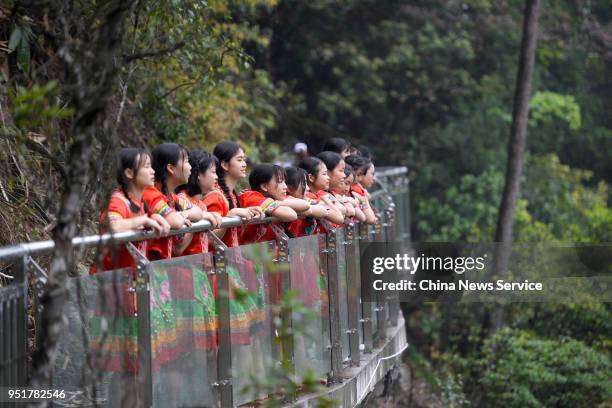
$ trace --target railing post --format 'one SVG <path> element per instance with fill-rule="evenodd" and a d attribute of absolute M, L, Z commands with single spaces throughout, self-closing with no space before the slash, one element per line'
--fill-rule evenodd
<path fill-rule="evenodd" d="M 394 210 L 398 207 L 394 207 L 385 211 L 387 219 L 387 246 L 393 246 L 395 241 L 395 229 L 394 225 L 396 212 Z M 399 313 L 399 297 L 396 291 L 393 294 L 388 296 L 387 299 L 388 300 L 390 309 L 389 312 L 390 319 L 392 326 L 396 326 L 397 324 Z M 397 276 L 397 270 L 393 269 L 391 272 L 391 277 L 392 281 L 398 281 Z"/>
<path fill-rule="evenodd" d="M 13 280 L 7 287 L 0 288 L 5 296 L 0 297 L 0 386 L 7 387 L 22 387 L 26 385 L 27 377 L 27 318 L 28 290 L 27 255 L 23 255 L 12 264 Z"/>
<path fill-rule="evenodd" d="M 331 371 L 330 382 L 336 382 L 340 380 L 339 374 L 342 369 L 342 355 L 340 331 L 340 322 L 338 296 L 338 276 L 337 253 L 337 241 L 335 231 L 328 223 L 324 223 L 327 231 L 326 236 L 326 258 L 328 277 L 328 289 L 330 324 L 331 352 Z"/>
<path fill-rule="evenodd" d="M 386 336 L 385 317 L 385 298 L 378 291 L 375 293 L 376 301 L 374 311 L 377 316 L 376 322 L 377 324 L 375 341 L 383 340 Z M 385 244 L 384 233 L 384 211 L 380 216 L 379 222 L 374 225 L 374 242 L 381 243 Z"/>
<path fill-rule="evenodd" d="M 274 319 L 281 318 L 282 320 L 282 315 L 278 314 L 275 308 L 277 306 L 281 306 L 281 301 L 276 286 L 276 279 L 278 275 L 281 295 L 284 290 L 282 286 L 286 284 L 283 279 L 282 273 L 275 272 L 271 272 L 269 276 L 264 280 L 266 283 L 266 292 L 269 293 L 270 301 L 270 305 L 276 306 L 267 308 L 267 319 L 271 322 L 270 329 L 271 330 L 270 337 L 271 341 L 272 357 L 275 362 L 280 362 L 283 358 L 283 350 L 284 344 L 280 344 L 277 340 L 278 334 Z M 273 260 L 274 263 L 279 263 L 285 261 L 285 258 L 288 259 L 286 245 L 281 238 L 277 235 L 276 247 L 277 255 Z"/>
<path fill-rule="evenodd" d="M 346 259 L 347 263 L 348 311 L 348 320 L 349 326 L 348 330 L 349 338 L 349 346 L 351 365 L 355 366 L 359 366 L 360 361 L 359 342 L 359 333 L 358 329 L 359 321 L 360 294 L 361 292 L 359 271 L 356 266 L 357 260 L 356 247 L 355 224 L 352 222 L 346 225 Z"/>
<path fill-rule="evenodd" d="M 373 348 L 373 336 L 372 313 L 372 307 L 371 302 L 366 302 L 362 301 L 361 308 L 362 306 L 362 316 L 361 323 L 363 323 L 363 333 L 365 352 L 367 353 L 371 353 Z M 359 224 L 359 236 L 360 244 L 366 244 L 369 240 L 369 230 L 368 225 L 364 224 Z M 361 288 L 362 292 L 361 299 L 364 299 L 363 292 L 364 288 Z M 369 273 L 366 270 L 365 273 Z"/>
<path fill-rule="evenodd" d="M 287 268 L 281 268 L 279 274 L 281 299 L 283 293 L 287 293 L 291 288 L 291 274 L 289 269 L 290 263 L 290 254 L 288 248 L 289 237 L 285 234 L 283 230 L 274 224 L 269 224 L 275 234 L 277 239 L 277 254 L 275 262 L 279 264 L 285 264 Z M 289 364 L 291 373 L 295 374 L 294 348 L 295 344 L 292 316 L 293 309 L 287 304 L 281 306 L 281 314 L 280 316 L 282 324 L 286 331 L 283 335 L 281 347 L 281 357 L 283 362 Z M 295 395 L 285 395 L 286 402 L 291 401 L 295 399 Z"/>
<path fill-rule="evenodd" d="M 48 276 L 42 267 L 29 256 L 27 258 L 27 269 L 32 272 L 32 295 L 31 299 L 28 299 L 32 306 L 33 320 L 35 329 L 34 350 L 38 350 L 40 346 L 40 327 L 42 307 L 40 303 L 44 287 L 47 284 Z"/>
<path fill-rule="evenodd" d="M 218 341 L 219 341 L 217 353 L 218 359 L 218 381 L 215 385 L 219 387 L 219 401 L 221 407 L 233 407 L 232 361 L 231 321 L 230 320 L 230 295 L 229 276 L 227 272 L 227 247 L 220 238 L 210 231 L 209 236 L 213 241 L 215 249 L 214 261 L 217 280 L 217 294 L 216 305 L 218 316 Z"/>
<path fill-rule="evenodd" d="M 15 364 L 17 364 L 17 384 L 21 386 L 26 386 L 27 382 L 27 354 L 28 348 L 27 344 L 28 340 L 28 319 L 27 310 L 29 301 L 28 296 L 28 259 L 30 258 L 25 256 L 20 259 L 18 268 L 16 268 L 15 279 L 15 284 L 22 284 L 23 295 L 17 299 L 16 321 L 17 337 L 17 352 Z"/>
<path fill-rule="evenodd" d="M 138 336 L 138 374 L 137 378 L 139 407 L 152 407 L 153 400 L 152 393 L 153 389 L 152 376 L 151 324 L 150 313 L 150 295 L 149 262 L 145 256 L 130 242 L 126 246 L 130 253 L 135 258 L 136 264 L 136 278 L 135 287 L 137 302 Z"/>

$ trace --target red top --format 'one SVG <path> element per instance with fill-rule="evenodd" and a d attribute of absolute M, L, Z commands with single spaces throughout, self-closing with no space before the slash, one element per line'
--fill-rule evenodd
<path fill-rule="evenodd" d="M 332 201 L 335 204 L 339 204 L 337 199 L 333 195 L 328 192 L 324 190 L 320 190 L 316 193 L 310 192 L 306 193 L 306 197 L 311 200 L 316 204 L 320 203 L 322 198 L 325 197 Z M 316 227 L 316 233 L 326 233 L 327 229 L 321 224 Z M 341 225 L 333 223 L 330 222 L 333 228 L 337 228 Z"/>
<path fill-rule="evenodd" d="M 351 191 L 358 194 L 362 196 L 367 196 L 367 192 L 360 183 L 357 183 L 352 186 L 351 187 Z"/>
<path fill-rule="evenodd" d="M 194 233 L 192 239 L 190 243 L 180 256 L 192 255 L 204 253 L 208 251 L 208 237 L 206 233 L 202 232 Z M 207 211 L 207 208 L 203 201 L 198 200 L 196 197 L 192 197 L 188 195 L 185 191 L 181 191 L 177 196 L 179 200 L 186 201 L 190 202 L 192 206 L 196 206 L 200 208 L 204 211 Z"/>
<path fill-rule="evenodd" d="M 269 197 L 264 196 L 261 192 L 247 190 L 240 194 L 239 199 L 242 207 L 249 207 L 256 206 L 260 207 L 266 216 L 272 216 L 275 210 L 280 206 L 279 202 Z M 246 244 L 268 241 L 276 239 L 276 235 L 269 225 L 260 224 L 258 225 L 248 225 L 244 227 L 243 232 L 240 238 L 241 243 Z M 281 226 L 281 222 L 274 222 L 274 225 Z"/>
<path fill-rule="evenodd" d="M 221 189 L 216 185 L 214 190 L 208 193 L 202 200 L 209 212 L 215 212 L 224 217 L 229 213 L 229 204 Z M 229 247 L 235 247 L 239 246 L 238 233 L 238 227 L 233 227 L 226 229 L 226 232 L 222 238 L 222 241 Z M 233 192 L 230 192 L 230 197 L 234 204 L 234 208 L 238 207 L 238 201 Z"/>
<path fill-rule="evenodd" d="M 121 190 L 115 190 L 111 196 L 107 209 L 102 212 L 99 221 L 101 226 L 106 218 L 110 221 L 134 218 L 145 214 L 143 201 L 132 198 L 132 202 L 141 209 L 135 213 L 131 211 L 129 200 Z M 119 245 L 118 252 L 114 253 L 108 248 L 104 248 L 103 269 L 108 270 L 126 268 L 131 268 L 135 270 L 136 264 L 134 259 L 130 254 L 125 245 Z M 146 251 L 146 241 L 132 242 L 144 255 Z M 95 274 L 95 265 L 90 271 Z"/>
<path fill-rule="evenodd" d="M 287 229 L 289 233 L 291 238 L 295 238 L 315 234 L 317 233 L 317 226 L 318 224 L 315 218 L 308 217 L 299 219 L 288 224 Z M 314 205 L 318 204 L 316 200 L 310 198 L 306 200 L 311 204 L 309 205 Z"/>
<path fill-rule="evenodd" d="M 149 214 L 158 214 L 165 218 L 176 211 L 176 209 L 185 210 L 193 207 L 189 200 L 181 199 L 175 194 L 171 192 L 169 200 L 158 188 L 159 183 L 156 183 L 156 187 L 149 187 L 143 191 L 143 200 L 149 205 Z M 172 257 L 172 242 L 183 238 L 176 236 L 174 237 L 166 237 L 149 240 L 147 250 L 147 258 L 151 260 L 167 259 Z"/>

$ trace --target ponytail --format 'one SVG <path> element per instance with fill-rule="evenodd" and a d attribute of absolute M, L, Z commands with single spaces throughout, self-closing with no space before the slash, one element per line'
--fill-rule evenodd
<path fill-rule="evenodd" d="M 224 179 L 224 174 L 223 169 L 221 169 L 219 164 L 218 173 L 218 183 L 223 193 L 229 204 L 229 208 L 230 210 L 234 208 L 234 201 L 230 192 L 229 188 L 226 183 Z M 237 195 L 234 189 L 231 193 L 233 193 L 235 197 Z"/>
<path fill-rule="evenodd" d="M 167 164 L 177 165 L 182 157 L 188 156 L 189 152 L 184 146 L 174 143 L 164 143 L 155 147 L 152 152 L 152 166 L 155 172 L 156 181 L 160 182 L 161 186 L 161 192 L 168 198 L 170 198 L 170 193 L 167 188 Z M 178 211 L 179 206 L 175 204 Z"/>
<path fill-rule="evenodd" d="M 236 190 L 230 191 L 225 181 L 225 172 L 221 166 L 221 162 L 228 162 L 243 148 L 238 144 L 231 141 L 224 141 L 214 146 L 213 155 L 218 159 L 217 166 L 218 183 L 229 204 L 229 210 L 235 208 L 231 193 L 233 193 L 237 198 Z M 236 203 L 239 207 L 239 202 Z"/>

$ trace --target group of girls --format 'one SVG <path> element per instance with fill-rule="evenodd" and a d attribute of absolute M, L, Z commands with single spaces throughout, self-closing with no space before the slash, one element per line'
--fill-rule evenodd
<path fill-rule="evenodd" d="M 325 146 L 326 150 L 314 157 L 306 157 L 298 166 L 285 168 L 272 164 L 256 164 L 248 176 L 249 189 L 238 193 L 237 187 L 247 176 L 247 159 L 245 151 L 239 144 L 229 141 L 220 142 L 211 153 L 196 149 L 190 151 L 183 146 L 173 143 L 160 144 L 150 151 L 134 148 L 123 148 L 118 155 L 117 186 L 100 217 L 100 229 L 115 232 L 144 229 L 156 231 L 156 238 L 134 243 L 140 252 L 152 261 L 215 252 L 206 232 L 187 233 L 166 237 L 168 232 L 205 219 L 211 224 L 213 233 L 232 249 L 226 253 L 230 288 L 230 315 L 232 331 L 232 344 L 239 346 L 233 352 L 245 357 L 263 354 L 252 351 L 263 345 L 257 337 L 266 321 L 263 305 L 265 298 L 262 267 L 240 255 L 240 245 L 273 240 L 277 237 L 272 225 L 282 228 L 289 237 L 298 237 L 325 232 L 352 219 L 371 224 L 378 222 L 370 205 L 367 190 L 373 183 L 374 167 L 366 150 L 352 148 L 344 139 L 331 139 Z M 188 344 L 205 351 L 215 347 L 216 335 L 214 303 L 211 294 L 216 295 L 216 277 L 208 278 L 205 271 L 166 265 L 150 277 L 153 288 L 150 293 L 152 325 L 166 332 L 152 333 L 152 351 L 156 361 L 165 363 L 156 370 L 183 366 L 180 359 Z M 131 332 L 111 328 L 109 337 L 98 330 L 93 331 L 92 345 L 101 351 L 120 350 L 116 357 L 104 364 L 106 371 L 136 370 L 134 355 L 136 323 L 134 319 Z M 195 303 L 210 306 L 202 309 L 203 337 L 208 339 L 202 346 L 195 338 L 197 333 L 185 332 L 178 323 L 184 308 L 176 307 L 167 300 L 176 298 L 182 302 L 195 301 L 194 306 L 184 310 L 199 310 Z M 101 267 L 105 270 L 125 268 L 135 269 L 135 260 L 124 245 L 117 250 L 105 250 Z M 246 226 L 221 228 L 222 217 L 240 217 Z M 134 316 L 135 302 L 126 301 L 124 314 Z M 246 290 L 249 294 L 237 302 L 234 289 Z M 271 224 L 253 223 L 247 221 L 271 216 Z M 193 320 L 184 327 L 196 327 L 195 315 L 182 317 Z M 185 285 L 189 280 L 196 282 L 196 275 L 204 281 Z M 313 302 L 321 299 L 316 292 L 312 297 Z"/>
<path fill-rule="evenodd" d="M 378 222 L 376 216 L 369 203 L 367 190 L 373 183 L 374 166 L 367 153 L 351 147 L 344 139 L 336 138 L 326 142 L 326 150 L 315 156 L 305 158 L 298 166 L 285 168 L 272 164 L 258 164 L 254 166 L 248 178 L 250 188 L 238 194 L 237 186 L 247 175 L 247 159 L 244 149 L 236 143 L 229 141 L 220 142 L 211 154 L 198 149 L 190 151 L 183 146 L 173 143 L 159 144 L 149 154 L 145 149 L 124 148 L 118 154 L 117 186 L 100 218 L 101 229 L 109 228 L 113 232 L 141 229 L 151 229 L 161 236 L 166 235 L 170 229 L 178 229 L 201 220 L 210 222 L 214 233 L 229 247 L 275 239 L 275 234 L 270 225 L 246 225 L 242 227 L 220 228 L 222 217 L 235 216 L 247 221 L 268 216 L 292 238 L 322 232 L 331 227 L 336 227 L 351 219 L 370 224 Z M 204 232 L 161 237 L 136 244 L 149 261 L 209 252 L 212 248 Z M 103 265 L 105 270 L 136 266 L 133 258 L 123 246 L 119 251 L 109 252 L 104 256 Z"/>

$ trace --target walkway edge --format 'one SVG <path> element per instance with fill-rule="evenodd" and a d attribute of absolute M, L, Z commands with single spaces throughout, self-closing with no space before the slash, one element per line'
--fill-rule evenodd
<path fill-rule="evenodd" d="M 396 326 L 388 327 L 386 334 L 386 339 L 373 349 L 372 353 L 362 354 L 359 367 L 347 367 L 341 374 L 343 382 L 328 388 L 322 392 L 301 397 L 286 407 L 312 408 L 316 406 L 317 398 L 324 396 L 339 402 L 341 407 L 353 408 L 363 400 L 378 382 L 380 382 L 401 356 L 381 361 L 378 370 L 374 372 L 377 364 L 380 359 L 397 353 L 408 345 L 406 335 L 404 318 L 400 315 Z M 369 389 L 365 389 L 373 376 Z"/>

